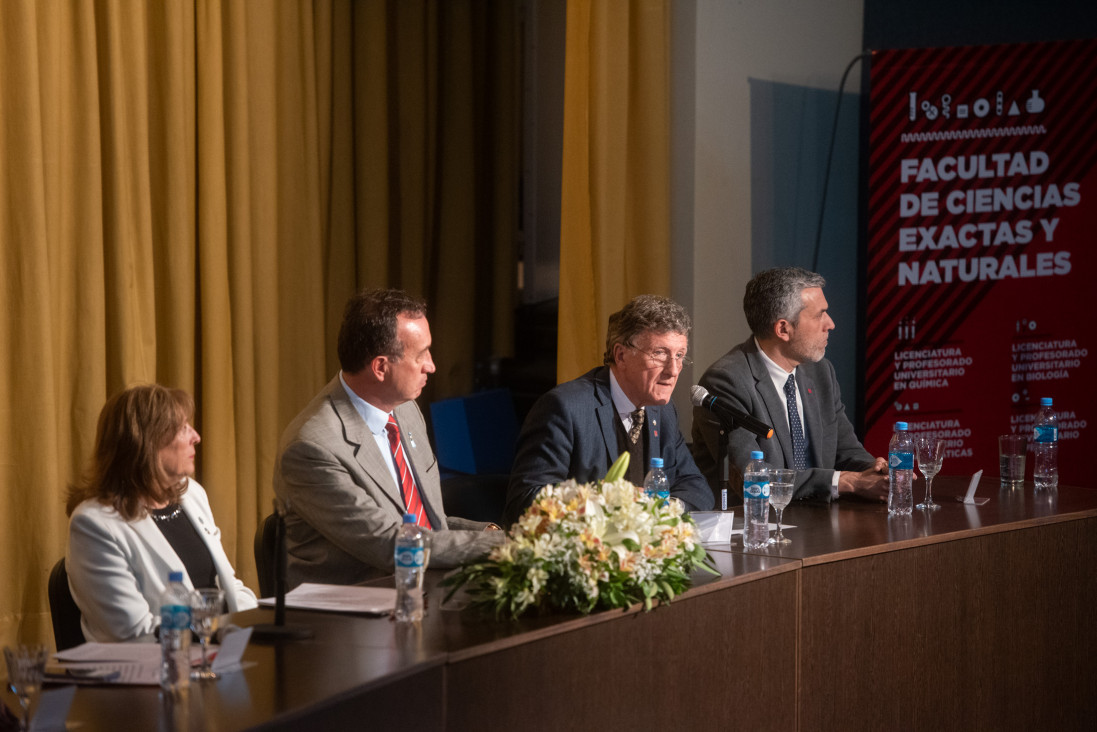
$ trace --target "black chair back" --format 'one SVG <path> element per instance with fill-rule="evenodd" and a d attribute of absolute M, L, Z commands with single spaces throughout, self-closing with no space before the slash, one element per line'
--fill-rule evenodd
<path fill-rule="evenodd" d="M 53 630 L 57 652 L 83 644 L 85 640 L 80 623 L 81 613 L 70 593 L 64 556 L 52 568 L 48 582 L 48 592 Z"/>
<path fill-rule="evenodd" d="M 261 598 L 274 597 L 276 580 L 276 527 L 277 515 L 272 513 L 262 520 L 257 529 L 254 541 L 254 551 Z"/>

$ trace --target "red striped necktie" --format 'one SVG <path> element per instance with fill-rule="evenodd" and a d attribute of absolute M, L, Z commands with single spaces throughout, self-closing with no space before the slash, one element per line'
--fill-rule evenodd
<path fill-rule="evenodd" d="M 397 472 L 399 476 L 401 492 L 407 512 L 415 515 L 417 524 L 427 529 L 432 528 L 429 519 L 426 515 L 422 499 L 411 472 L 403 447 L 398 426 L 392 414 L 390 413 L 386 427 L 389 442 Z"/>

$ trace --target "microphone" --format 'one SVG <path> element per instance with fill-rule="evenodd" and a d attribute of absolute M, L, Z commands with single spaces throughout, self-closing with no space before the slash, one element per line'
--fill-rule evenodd
<path fill-rule="evenodd" d="M 313 637 L 313 632 L 310 628 L 286 623 L 285 612 L 285 599 L 287 588 L 287 554 L 285 532 L 285 515 L 288 507 L 282 500 L 276 497 L 274 501 L 275 527 L 275 587 L 276 591 L 275 620 L 273 624 L 257 624 L 253 626 L 252 638 L 259 642 L 268 641 L 299 640 Z"/>
<path fill-rule="evenodd" d="M 691 400 L 694 405 L 704 408 L 715 414 L 723 425 L 728 429 L 743 428 L 763 438 L 771 438 L 774 432 L 773 428 L 748 414 L 734 407 L 726 400 L 722 400 L 700 385 L 693 385 L 691 389 Z"/>

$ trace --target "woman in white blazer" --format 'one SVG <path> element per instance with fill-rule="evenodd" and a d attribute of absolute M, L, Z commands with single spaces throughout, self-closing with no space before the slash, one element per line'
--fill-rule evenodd
<path fill-rule="evenodd" d="M 159 625 L 159 600 L 171 571 L 182 571 L 187 588 L 216 586 L 224 590 L 227 611 L 232 612 L 256 607 L 256 596 L 235 577 L 234 571 L 224 551 L 204 488 L 193 480 L 195 447 L 201 438 L 191 425 L 194 401 L 186 392 L 153 384 L 132 387 L 112 397 L 100 413 L 93 458 L 83 480 L 70 488 L 67 504 L 70 521 L 66 564 L 71 592 L 82 614 L 81 625 L 88 642 L 152 641 Z"/>

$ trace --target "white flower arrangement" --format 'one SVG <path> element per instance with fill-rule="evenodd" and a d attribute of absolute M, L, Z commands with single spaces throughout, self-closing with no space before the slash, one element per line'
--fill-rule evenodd
<path fill-rule="evenodd" d="M 695 525 L 678 500 L 655 498 L 624 479 L 608 480 L 615 473 L 612 469 L 604 482 L 580 484 L 572 480 L 544 487 L 518 522 L 511 527 L 507 541 L 482 560 L 461 567 L 443 582 L 452 588 L 447 598 L 463 585 L 476 606 L 492 609 L 497 616 L 517 617 L 531 609 L 587 613 L 596 609 L 625 608 L 641 601 L 649 611 L 655 601 L 668 602 L 690 586 L 690 574 L 696 567 L 718 574 L 697 535 Z"/>

